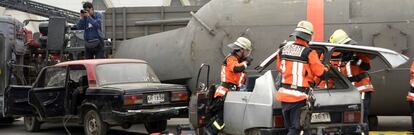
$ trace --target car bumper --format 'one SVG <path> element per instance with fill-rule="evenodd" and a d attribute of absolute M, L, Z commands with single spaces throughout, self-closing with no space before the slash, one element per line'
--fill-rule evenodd
<path fill-rule="evenodd" d="M 354 123 L 356 124 L 345 124 L 340 123 L 336 124 L 312 124 L 311 127 L 311 131 L 310 129 L 311 134 L 350 134 L 350 135 L 355 134 L 361 134 L 366 128 L 367 127 L 366 124 Z"/>
<path fill-rule="evenodd" d="M 264 129 L 259 129 L 260 134 L 263 135 L 286 135 L 288 132 L 288 130 L 284 128 L 262 128 Z"/>
<path fill-rule="evenodd" d="M 137 123 L 141 123 L 145 122 L 152 121 L 164 120 L 179 116 L 180 112 L 187 110 L 187 107 L 170 107 L 166 108 L 150 109 L 130 110 L 126 111 L 128 112 L 112 111 L 112 118 L 109 123 L 120 123 L 118 124 L 126 123 L 130 123 L 132 124 Z"/>
<path fill-rule="evenodd" d="M 363 130 L 366 129 L 366 124 L 312 124 L 311 127 L 310 131 L 312 135 L 325 135 L 329 134 L 329 135 L 333 134 L 334 135 L 340 135 L 344 134 L 349 135 L 360 135 Z M 284 128 L 262 128 L 264 129 L 259 129 L 260 134 L 265 135 L 286 135 L 288 132 L 288 130 Z"/>

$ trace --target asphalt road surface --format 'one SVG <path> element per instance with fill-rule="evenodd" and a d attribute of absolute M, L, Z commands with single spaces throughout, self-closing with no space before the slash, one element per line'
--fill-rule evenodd
<path fill-rule="evenodd" d="M 60 124 L 56 123 L 46 123 L 42 125 L 40 132 L 32 133 L 26 132 L 23 123 L 23 119 L 19 119 L 12 124 L 6 124 L 0 125 L 0 135 L 63 135 L 67 134 L 64 127 Z M 382 132 L 375 132 L 375 134 L 380 134 L 385 135 L 388 133 L 383 131 L 409 131 L 411 126 L 411 121 L 410 117 L 404 116 L 398 117 L 379 117 L 379 128 Z M 143 135 L 147 134 L 143 125 L 140 124 L 132 126 L 130 129 L 123 129 L 119 127 L 114 127 L 109 130 L 108 135 Z M 173 119 L 168 121 L 168 130 L 173 133 L 175 133 L 177 125 L 184 124 L 188 124 L 188 119 Z M 75 124 L 70 124 L 66 126 L 72 135 L 83 135 L 83 127 Z M 394 134 L 396 133 L 391 133 Z"/>

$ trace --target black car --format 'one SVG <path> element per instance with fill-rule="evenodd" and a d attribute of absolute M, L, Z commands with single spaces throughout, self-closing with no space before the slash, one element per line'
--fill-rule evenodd
<path fill-rule="evenodd" d="M 106 134 L 108 128 L 112 126 L 121 126 L 128 129 L 133 124 L 144 123 L 145 127 L 149 133 L 160 132 L 165 130 L 167 125 L 167 120 L 173 117 L 177 117 L 181 114 L 187 111 L 189 97 L 189 93 L 185 86 L 172 84 L 162 84 L 151 68 L 145 61 L 126 59 L 98 59 L 96 60 L 83 60 L 64 62 L 49 67 L 45 67 L 39 74 L 33 86 L 20 86 L 12 85 L 5 91 L 5 116 L 24 116 L 24 123 L 28 131 L 33 132 L 38 131 L 43 122 L 60 122 L 64 119 L 68 121 L 75 121 L 84 125 L 84 130 L 86 135 L 102 135 Z"/>

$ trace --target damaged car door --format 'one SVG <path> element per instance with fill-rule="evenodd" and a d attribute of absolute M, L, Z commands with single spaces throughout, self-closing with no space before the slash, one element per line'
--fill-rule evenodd
<path fill-rule="evenodd" d="M 245 134 L 245 130 L 254 127 L 259 127 L 263 128 L 265 127 L 270 128 L 274 126 L 273 115 L 273 110 L 278 104 L 280 107 L 280 103 L 276 103 L 273 97 L 276 91 L 274 77 L 271 71 L 267 71 L 265 74 L 256 79 L 256 83 L 252 92 L 230 91 L 227 94 L 224 106 L 224 120 L 226 124 L 224 131 L 225 133 L 234 134 Z"/>
<path fill-rule="evenodd" d="M 14 116 L 12 115 L 23 116 L 23 115 L 28 116 L 33 115 L 34 113 L 32 106 L 29 104 L 28 97 L 28 92 L 31 88 L 31 86 L 11 85 L 9 85 L 8 89 L 7 87 L 4 93 L 4 115 L 7 116 Z"/>
<path fill-rule="evenodd" d="M 46 67 L 41 73 L 38 77 L 33 87 L 29 92 L 29 103 L 33 105 L 33 106 L 37 111 L 43 118 L 48 117 L 65 116 L 65 111 L 66 87 L 68 79 L 67 72 L 67 67 Z"/>
<path fill-rule="evenodd" d="M 35 82 L 33 86 L 27 86 L 11 85 L 6 89 L 5 93 L 5 115 L 10 116 L 16 115 L 19 116 L 35 116 L 40 114 L 43 118 L 46 117 L 62 116 L 65 115 L 65 107 L 64 103 L 66 87 L 67 77 L 67 67 L 45 67 L 40 73 Z"/>

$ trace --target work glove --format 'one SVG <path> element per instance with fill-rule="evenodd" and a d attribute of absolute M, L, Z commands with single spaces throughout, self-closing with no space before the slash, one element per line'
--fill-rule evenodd
<path fill-rule="evenodd" d="M 246 62 L 247 66 L 250 66 L 252 61 L 253 61 L 253 58 L 249 57 L 246 57 L 245 62 L 246 60 L 247 64 Z"/>

